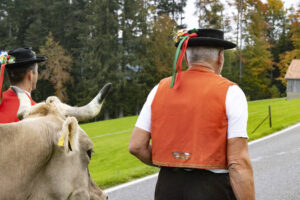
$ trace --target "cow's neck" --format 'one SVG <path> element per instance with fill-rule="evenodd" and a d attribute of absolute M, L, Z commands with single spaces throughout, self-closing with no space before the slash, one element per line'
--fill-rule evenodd
<path fill-rule="evenodd" d="M 52 129 L 57 129 L 56 123 L 52 123 L 46 120 L 35 118 L 37 119 L 31 119 L 17 123 L 15 123 L 4 125 L 0 125 L 0 163 L 4 165 L 0 167 L 0 190 L 8 195 L 18 195 L 5 199 L 21 199 L 28 195 L 31 185 L 35 183 L 35 179 L 49 160 L 53 152 L 53 137 L 51 134 L 54 130 Z M 18 190 L 18 194 L 14 192 Z"/>

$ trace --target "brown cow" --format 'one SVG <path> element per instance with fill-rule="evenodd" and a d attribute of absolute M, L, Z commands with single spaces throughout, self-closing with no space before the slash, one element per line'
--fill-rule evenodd
<path fill-rule="evenodd" d="M 91 177 L 88 169 L 88 165 L 92 156 L 93 148 L 92 142 L 85 132 L 79 126 L 77 120 L 86 120 L 96 116 L 99 113 L 105 97 L 109 90 L 111 84 L 106 84 L 95 98 L 86 106 L 77 108 L 69 106 L 60 102 L 57 97 L 49 97 L 46 102 L 37 104 L 32 107 L 28 106 L 23 100 L 27 98 L 17 91 L 21 107 L 19 114 L 20 118 L 24 118 L 21 122 L 0 125 L 0 200 L 67 200 L 105 200 L 107 197 L 94 182 Z"/>

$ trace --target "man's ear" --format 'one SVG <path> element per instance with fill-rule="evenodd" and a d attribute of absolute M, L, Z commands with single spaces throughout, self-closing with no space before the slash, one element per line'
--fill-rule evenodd
<path fill-rule="evenodd" d="M 220 75 L 223 67 L 224 61 L 224 50 L 220 50 L 218 54 L 218 58 L 217 63 L 216 73 Z"/>
<path fill-rule="evenodd" d="M 221 66 L 223 66 L 224 60 L 224 50 L 220 50 L 219 52 L 218 59 L 218 64 Z"/>
<path fill-rule="evenodd" d="M 28 81 L 29 79 L 31 81 L 33 76 L 33 72 L 34 71 L 30 70 L 26 73 L 26 77 Z"/>

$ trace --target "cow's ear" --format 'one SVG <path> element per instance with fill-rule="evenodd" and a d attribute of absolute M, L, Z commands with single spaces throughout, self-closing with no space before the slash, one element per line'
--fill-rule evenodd
<path fill-rule="evenodd" d="M 64 121 L 63 125 L 59 140 L 57 144 L 59 145 L 57 146 L 63 146 L 66 152 L 78 151 L 78 134 L 77 129 L 78 123 L 75 117 L 69 117 Z"/>

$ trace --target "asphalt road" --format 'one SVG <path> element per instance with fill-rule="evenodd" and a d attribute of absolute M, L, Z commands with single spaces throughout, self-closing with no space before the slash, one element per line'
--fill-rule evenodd
<path fill-rule="evenodd" d="M 256 196 L 258 200 L 300 200 L 300 125 L 280 135 L 275 136 L 266 140 L 256 143 L 250 145 L 250 155 L 254 170 Z"/>
<path fill-rule="evenodd" d="M 255 182 L 256 198 L 258 200 L 300 200 L 300 123 L 295 126 L 291 127 L 269 137 L 249 143 L 249 149 L 251 160 L 253 165 Z M 153 200 L 154 193 L 157 176 L 155 175 L 113 188 L 106 190 L 110 200 Z"/>

